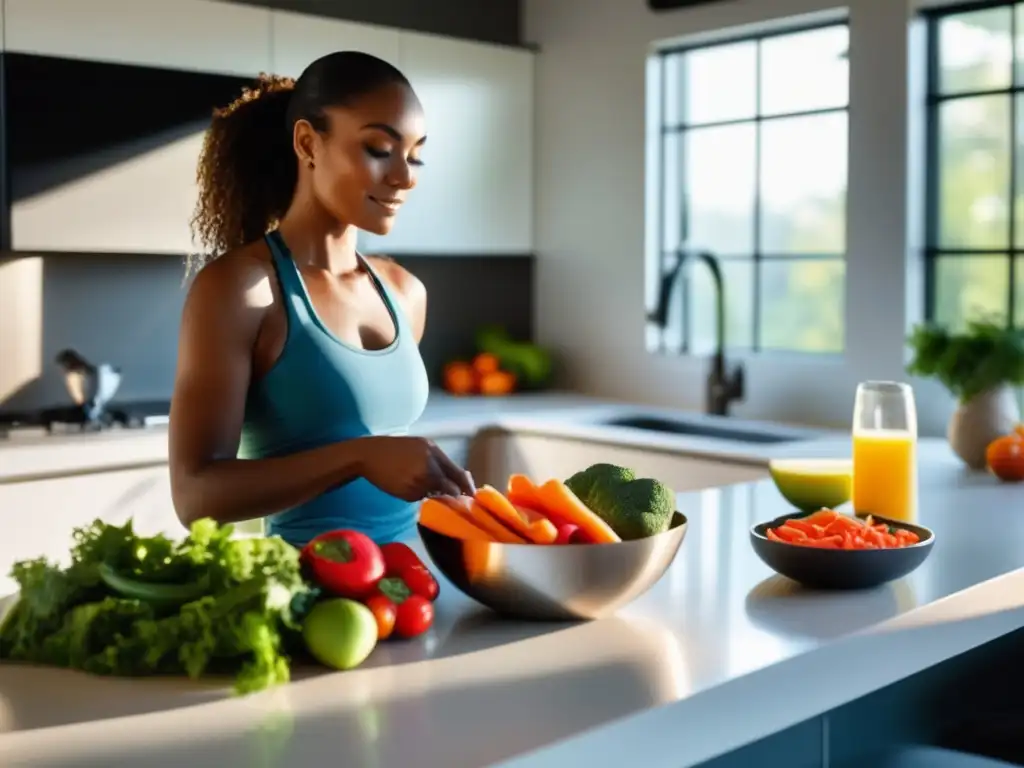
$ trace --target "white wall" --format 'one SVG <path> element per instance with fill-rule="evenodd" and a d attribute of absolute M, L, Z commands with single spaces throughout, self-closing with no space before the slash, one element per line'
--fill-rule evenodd
<path fill-rule="evenodd" d="M 645 62 L 651 43 L 677 37 L 712 36 L 719 30 L 811 15 L 843 14 L 844 9 L 826 0 L 736 0 L 668 13 L 651 13 L 642 0 L 525 0 L 525 37 L 542 48 L 536 62 L 535 239 L 538 255 L 536 312 L 539 338 L 564 356 L 571 385 L 587 393 L 679 407 L 703 408 L 707 359 L 651 356 L 644 349 Z M 857 381 L 871 378 L 906 380 L 904 338 L 909 326 L 920 318 L 919 250 L 914 245 L 922 218 L 918 192 L 921 184 L 923 49 L 906 0 L 848 0 L 851 45 L 850 92 L 846 352 L 842 360 L 767 353 L 746 357 L 747 399 L 734 410 L 739 416 L 836 425 L 848 425 Z M 942 433 L 954 403 L 936 383 L 914 381 L 922 433 Z"/>

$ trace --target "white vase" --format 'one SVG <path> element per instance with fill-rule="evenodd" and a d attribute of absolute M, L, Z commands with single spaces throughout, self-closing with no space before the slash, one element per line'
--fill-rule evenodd
<path fill-rule="evenodd" d="M 951 447 L 967 466 L 976 470 L 986 469 L 986 448 L 996 438 L 1012 433 L 1021 416 L 1014 390 L 1007 384 L 979 394 L 957 408 L 949 422 L 947 436 Z"/>

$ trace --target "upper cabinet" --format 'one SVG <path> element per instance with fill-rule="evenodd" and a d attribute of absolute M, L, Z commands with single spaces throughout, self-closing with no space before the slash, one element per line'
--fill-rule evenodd
<path fill-rule="evenodd" d="M 310 63 L 327 54 L 343 50 L 359 50 L 373 55 L 397 65 L 399 56 L 399 31 L 389 28 L 283 11 L 272 11 L 272 40 L 271 49 L 272 69 L 275 74 L 297 78 Z"/>
<path fill-rule="evenodd" d="M 5 0 L 5 84 L 3 117 L 10 232 L 5 234 L 10 247 L 21 252 L 186 253 L 194 250 L 189 223 L 197 198 L 196 165 L 213 108 L 230 103 L 259 72 L 270 70 L 271 11 L 259 8 L 204 0 L 88 0 Z"/>
<path fill-rule="evenodd" d="M 237 75 L 253 76 L 270 69 L 271 10 L 263 8 L 203 0 L 4 0 L 5 49 L 9 51 L 59 57 Z"/>
<path fill-rule="evenodd" d="M 512 48 L 214 0 L 4 0 L 0 37 L 5 43 L 3 132 L 6 165 L 0 172 L 6 186 L 10 231 L 0 230 L 0 239 L 15 250 L 32 252 L 183 253 L 194 249 L 188 223 L 197 198 L 196 164 L 212 109 L 230 102 L 262 71 L 297 77 L 314 59 L 338 50 L 361 50 L 396 64 L 410 80 L 425 108 L 428 137 L 416 187 L 387 238 L 360 233 L 363 250 L 400 255 L 523 254 L 532 251 L 533 123 L 533 52 Z"/>
<path fill-rule="evenodd" d="M 451 254 L 528 253 L 532 250 L 533 122 L 533 53 L 525 50 L 457 40 L 433 35 L 401 32 L 399 66 L 411 82 L 425 109 L 428 140 L 423 152 L 424 166 L 418 171 L 418 183 L 397 218 L 393 231 L 384 238 L 368 235 L 363 240 L 364 248 L 373 252 L 403 254 Z"/>

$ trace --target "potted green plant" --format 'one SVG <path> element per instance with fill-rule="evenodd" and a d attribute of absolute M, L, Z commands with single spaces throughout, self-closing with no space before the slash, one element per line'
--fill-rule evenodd
<path fill-rule="evenodd" d="M 1014 388 L 1024 386 L 1024 329 L 1008 329 L 1004 323 L 988 320 L 977 320 L 969 323 L 964 331 L 954 332 L 934 324 L 919 325 L 908 338 L 913 355 L 907 369 L 910 374 L 936 379 L 957 398 L 958 406 L 950 421 L 947 436 L 953 450 L 970 468 L 984 469 L 986 448 L 995 438 L 1012 432 L 1021 415 Z"/>

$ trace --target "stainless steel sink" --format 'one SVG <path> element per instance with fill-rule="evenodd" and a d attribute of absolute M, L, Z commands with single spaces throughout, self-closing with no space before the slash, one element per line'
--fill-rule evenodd
<path fill-rule="evenodd" d="M 663 418 L 652 416 L 631 416 L 611 419 L 602 423 L 606 426 L 622 427 L 655 432 L 759 444 L 772 444 L 790 442 L 803 438 L 795 434 L 785 434 L 766 430 L 762 431 Z"/>

